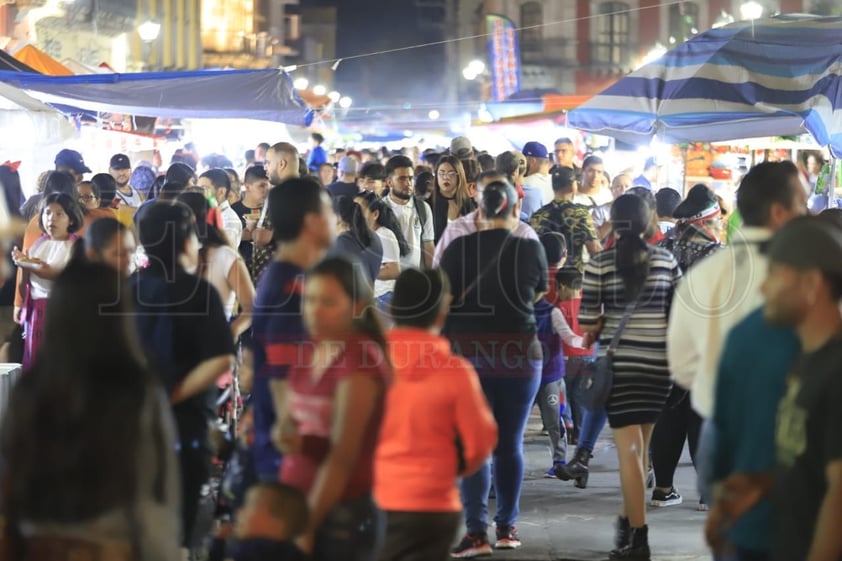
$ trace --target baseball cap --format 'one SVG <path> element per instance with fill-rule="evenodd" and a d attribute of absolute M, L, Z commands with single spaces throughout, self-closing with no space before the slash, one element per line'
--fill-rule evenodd
<path fill-rule="evenodd" d="M 460 136 L 454 138 L 451 142 L 450 149 L 450 153 L 461 159 L 469 157 L 473 150 L 473 144 L 466 136 Z"/>
<path fill-rule="evenodd" d="M 517 202 L 518 195 L 509 183 L 505 181 L 494 181 L 484 187 L 482 194 L 481 206 L 484 214 L 487 218 L 499 218 L 511 213 L 511 210 Z"/>
<path fill-rule="evenodd" d="M 548 159 L 548 152 L 546 147 L 542 144 L 538 142 L 532 141 L 526 143 L 523 148 L 522 153 L 524 156 L 537 158 Z"/>
<path fill-rule="evenodd" d="M 826 272 L 842 275 L 842 229 L 831 220 L 813 216 L 795 218 L 786 223 L 770 240 L 766 253 L 771 262 L 787 265 L 800 270 L 817 269 Z"/>
<path fill-rule="evenodd" d="M 359 161 L 355 158 L 350 156 L 346 156 L 341 158 L 338 165 L 338 170 L 340 173 L 353 174 L 357 174 L 359 167 Z"/>
<path fill-rule="evenodd" d="M 56 167 L 68 167 L 81 174 L 84 173 L 90 173 L 91 169 L 87 167 L 81 154 L 75 150 L 63 149 L 55 156 L 55 163 Z"/>
<path fill-rule="evenodd" d="M 119 170 L 127 169 L 131 169 L 131 165 L 130 160 L 125 154 L 115 154 L 110 161 L 110 169 Z"/>

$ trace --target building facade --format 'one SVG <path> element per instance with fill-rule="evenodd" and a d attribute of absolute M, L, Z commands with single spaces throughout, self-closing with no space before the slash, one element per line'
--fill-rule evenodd
<path fill-rule="evenodd" d="M 335 59 L 337 46 L 337 8 L 329 6 L 307 6 L 303 5 L 295 8 L 296 25 L 294 30 L 296 34 L 294 39 L 290 37 L 289 42 L 293 54 L 286 58 L 286 65 L 301 65 L 293 74 L 294 79 L 305 78 L 310 86 L 322 85 L 329 91 L 334 90 L 334 79 L 335 73 L 331 64 L 313 64 Z"/>
<path fill-rule="evenodd" d="M 499 15 L 508 18 L 519 31 L 520 89 L 525 91 L 550 89 L 566 95 L 591 95 L 597 93 L 639 66 L 647 55 L 659 46 L 669 48 L 731 17 L 740 20 L 740 9 L 746 0 L 689 0 L 678 3 L 666 3 L 661 0 L 454 0 L 457 27 L 454 37 L 480 36 L 476 40 L 458 41 L 453 60 L 458 60 L 460 71 L 476 58 L 488 64 L 488 51 L 485 24 L 487 15 Z M 763 7 L 763 15 L 778 13 L 833 13 L 838 3 L 825 0 L 755 0 Z M 476 85 L 467 83 L 461 76 L 460 96 L 461 100 L 490 99 L 486 89 L 481 93 Z"/>
<path fill-rule="evenodd" d="M 4 7 L 0 24 L 4 24 L 9 46 L 31 43 L 58 61 L 71 61 L 94 67 L 104 63 L 117 72 L 157 69 L 182 70 L 202 68 L 202 55 L 200 38 L 201 0 L 19 0 Z M 142 41 L 138 28 L 147 21 L 160 26 L 155 37 L 147 41 Z"/>

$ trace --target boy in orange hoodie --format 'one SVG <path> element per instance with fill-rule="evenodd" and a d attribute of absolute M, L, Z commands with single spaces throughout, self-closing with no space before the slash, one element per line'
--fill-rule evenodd
<path fill-rule="evenodd" d="M 497 442 L 497 427 L 474 370 L 466 360 L 452 354 L 449 342 L 439 334 L 447 316 L 450 290 L 447 278 L 441 271 L 410 269 L 402 273 L 396 281 L 391 309 L 396 328 L 389 334 L 389 353 L 395 376 L 388 390 L 374 466 L 374 498 L 386 515 L 386 537 L 380 561 L 444 561 L 450 558 L 450 549 L 460 525 L 462 507 L 457 486 L 457 477 L 472 475 L 487 459 Z"/>

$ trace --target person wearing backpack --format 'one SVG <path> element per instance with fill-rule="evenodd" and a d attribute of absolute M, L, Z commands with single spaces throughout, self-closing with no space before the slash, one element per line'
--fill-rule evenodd
<path fill-rule="evenodd" d="M 384 199 L 391 208 L 397 218 L 410 250 L 406 255 L 401 256 L 401 270 L 412 268 L 421 268 L 431 266 L 434 249 L 434 231 L 432 215 L 432 211 L 429 204 L 414 195 L 413 190 L 414 173 L 412 160 L 405 156 L 399 155 L 389 159 L 386 166 L 387 177 L 386 182 L 390 192 Z"/>

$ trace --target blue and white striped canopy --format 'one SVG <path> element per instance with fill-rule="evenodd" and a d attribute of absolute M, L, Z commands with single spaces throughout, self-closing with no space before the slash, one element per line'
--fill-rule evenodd
<path fill-rule="evenodd" d="M 673 49 L 657 60 L 638 69 L 570 113 L 568 123 L 570 127 L 614 137 L 627 142 L 644 143 L 655 137 L 665 142 L 716 141 L 768 136 L 791 135 L 809 132 L 820 145 L 829 146 L 836 157 L 842 156 L 842 18 L 795 15 L 782 15 L 750 22 L 740 22 L 706 32 Z"/>

